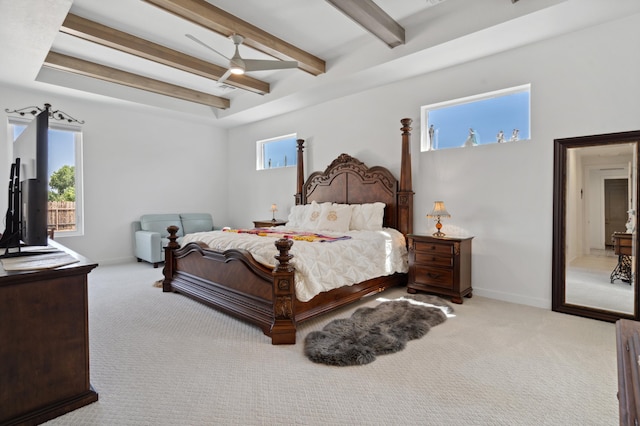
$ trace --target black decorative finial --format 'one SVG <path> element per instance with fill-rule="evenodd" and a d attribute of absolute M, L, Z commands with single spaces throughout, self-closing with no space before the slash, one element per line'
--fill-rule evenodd
<path fill-rule="evenodd" d="M 45 103 L 43 108 L 35 106 L 30 106 L 19 109 L 11 110 L 5 108 L 5 112 L 11 114 L 17 114 L 21 116 L 25 116 L 26 114 L 30 114 L 34 116 L 46 110 L 47 110 L 50 118 L 60 121 L 65 121 L 69 123 L 74 123 L 83 124 L 86 122 L 79 120 L 60 110 L 51 111 L 51 104 Z"/>

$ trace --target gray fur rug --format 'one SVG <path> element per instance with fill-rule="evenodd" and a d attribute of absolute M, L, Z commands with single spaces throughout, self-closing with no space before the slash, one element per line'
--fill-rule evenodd
<path fill-rule="evenodd" d="M 447 318 L 447 313 L 452 313 L 454 309 L 439 297 L 420 294 L 408 294 L 400 298 L 383 302 L 375 307 L 362 307 L 357 309 L 350 318 L 337 319 L 330 322 L 320 331 L 312 331 L 305 337 L 304 348 L 305 355 L 313 362 L 337 366 L 363 365 L 374 361 L 378 355 L 393 353 L 404 349 L 409 340 L 421 338 L 434 326 L 443 323 Z"/>

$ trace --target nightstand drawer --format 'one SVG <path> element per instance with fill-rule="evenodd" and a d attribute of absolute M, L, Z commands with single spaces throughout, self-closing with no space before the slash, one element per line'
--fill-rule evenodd
<path fill-rule="evenodd" d="M 449 255 L 450 256 L 440 256 L 433 253 L 427 253 L 415 251 L 415 264 L 419 265 L 436 266 L 445 267 L 449 268 L 453 266 L 453 257 Z"/>
<path fill-rule="evenodd" d="M 444 255 L 451 255 L 453 252 L 452 244 L 446 243 L 445 244 L 429 242 L 418 241 L 414 241 L 414 249 L 416 252 Z"/>
<path fill-rule="evenodd" d="M 415 275 L 414 279 L 415 283 L 448 288 L 453 288 L 454 279 L 452 270 L 443 268 L 434 268 L 415 265 Z"/>

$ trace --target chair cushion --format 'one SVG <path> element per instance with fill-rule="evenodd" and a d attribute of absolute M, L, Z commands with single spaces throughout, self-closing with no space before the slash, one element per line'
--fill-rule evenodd
<path fill-rule="evenodd" d="M 148 214 L 146 215 L 142 215 L 140 219 L 141 228 L 145 231 L 156 232 L 160 233 L 162 238 L 166 238 L 169 234 L 167 230 L 168 226 L 174 225 L 180 228 L 177 233 L 178 236 L 184 236 L 183 226 L 181 222 L 179 214 Z"/>
<path fill-rule="evenodd" d="M 188 234 L 198 232 L 204 232 L 213 230 L 213 222 L 211 214 L 205 213 L 181 213 L 180 217 L 183 227 L 184 234 Z"/>

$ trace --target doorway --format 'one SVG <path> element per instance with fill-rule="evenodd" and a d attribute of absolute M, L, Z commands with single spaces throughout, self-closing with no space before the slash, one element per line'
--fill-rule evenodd
<path fill-rule="evenodd" d="M 628 194 L 628 179 L 605 179 L 604 185 L 605 219 L 605 243 L 608 248 L 613 246 L 611 235 L 615 232 L 626 232 L 626 223 L 628 218 L 627 209 L 628 204 L 627 200 Z"/>

